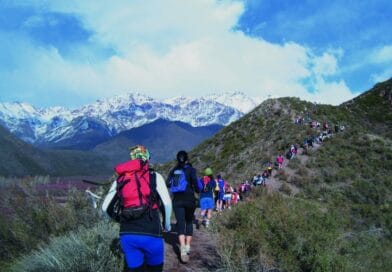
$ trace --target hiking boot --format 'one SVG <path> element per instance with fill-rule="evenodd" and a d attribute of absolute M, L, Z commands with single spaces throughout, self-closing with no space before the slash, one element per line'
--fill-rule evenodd
<path fill-rule="evenodd" d="M 188 256 L 186 246 L 180 246 L 180 258 L 183 263 L 187 263 L 189 260 L 189 254 Z"/>
<path fill-rule="evenodd" d="M 185 248 L 188 255 L 190 255 L 191 249 L 190 245 L 185 245 Z"/>

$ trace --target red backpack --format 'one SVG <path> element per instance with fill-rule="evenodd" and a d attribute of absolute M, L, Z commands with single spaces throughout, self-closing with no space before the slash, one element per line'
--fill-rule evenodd
<path fill-rule="evenodd" d="M 149 168 L 148 162 L 144 162 L 138 159 L 135 159 L 118 165 L 114 168 L 119 177 L 117 180 L 117 192 L 120 202 L 121 213 L 120 217 L 127 220 L 132 219 L 136 219 L 142 217 L 145 212 L 149 210 L 158 208 L 157 202 L 156 185 L 155 174 L 152 169 Z"/>
<path fill-rule="evenodd" d="M 209 183 L 212 179 L 208 176 L 204 176 L 202 180 L 203 182 L 203 191 L 206 192 L 210 189 L 208 185 Z"/>

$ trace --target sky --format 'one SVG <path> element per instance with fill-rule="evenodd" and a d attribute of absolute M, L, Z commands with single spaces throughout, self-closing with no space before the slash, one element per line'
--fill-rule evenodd
<path fill-rule="evenodd" d="M 182 95 L 197 97 L 207 94 L 240 91 L 252 97 L 271 97 L 294 96 L 311 101 L 336 105 L 348 100 L 369 89 L 376 83 L 392 77 L 392 1 L 388 0 L 268 0 L 221 1 L 211 0 L 116 0 L 110 1 L 52 0 L 0 0 L 0 102 L 26 102 L 38 107 L 61 106 L 73 108 L 115 95 L 137 92 L 159 99 Z"/>

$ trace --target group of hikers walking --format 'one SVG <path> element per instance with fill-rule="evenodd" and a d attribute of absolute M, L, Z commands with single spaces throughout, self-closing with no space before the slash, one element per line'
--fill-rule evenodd
<path fill-rule="evenodd" d="M 102 208 L 106 213 L 120 224 L 120 243 L 125 256 L 127 271 L 162 271 L 164 262 L 164 246 L 163 233 L 171 231 L 171 216 L 173 210 L 176 218 L 176 228 L 181 262 L 185 263 L 189 262 L 193 234 L 197 199 L 196 195 L 199 195 L 200 216 L 196 221 L 196 227 L 203 225 L 208 228 L 214 211 L 218 213 L 225 209 L 230 209 L 232 205 L 248 196 L 252 186 L 266 185 L 266 180 L 272 176 L 273 168 L 282 169 L 285 159 L 282 153 L 278 154 L 274 163 L 269 161 L 262 173 L 253 176 L 253 183 L 246 181 L 241 183 L 238 188 L 234 188 L 218 174 L 214 176 L 213 170 L 209 167 L 204 169 L 201 177 L 197 176 L 196 170 L 191 164 L 186 151 L 180 150 L 176 156 L 176 165 L 170 170 L 166 179 L 149 167 L 150 154 L 146 147 L 139 145 L 130 148 L 130 160 L 119 164 L 114 168 L 116 177 L 108 194 L 105 198 Z M 286 159 L 290 160 L 296 157 L 298 150 L 298 144 L 292 144 L 286 154 Z M 327 123 L 323 123 L 322 137 L 326 137 L 332 133 Z M 314 138 L 307 138 L 304 143 L 304 148 L 313 146 Z M 311 127 L 318 127 L 318 123 L 313 121 L 309 123 Z M 336 132 L 344 130 L 344 127 L 335 127 Z M 299 118 L 294 121 L 300 124 L 304 121 Z M 163 219 L 161 223 L 160 211 Z"/>
<path fill-rule="evenodd" d="M 196 170 L 189 161 L 187 151 L 179 151 L 176 156 L 176 164 L 168 174 L 166 180 L 157 172 L 149 167 L 150 153 L 146 147 L 139 145 L 130 148 L 130 160 L 119 164 L 114 168 L 116 177 L 112 187 L 105 199 L 102 208 L 106 213 L 120 224 L 120 244 L 125 257 L 127 271 L 162 271 L 164 262 L 164 246 L 163 233 L 171 231 L 171 215 L 173 210 L 176 218 L 176 228 L 181 262 L 188 263 L 190 254 L 193 235 L 193 227 L 197 205 L 196 195 L 199 195 L 200 217 L 196 221 L 196 227 L 203 225 L 208 228 L 214 210 L 219 212 L 225 209 L 230 209 L 231 205 L 237 203 L 240 195 L 219 174 L 215 177 L 212 169 L 208 167 L 204 170 L 201 177 L 197 176 Z M 161 220 L 160 212 L 162 214 L 163 224 Z"/>

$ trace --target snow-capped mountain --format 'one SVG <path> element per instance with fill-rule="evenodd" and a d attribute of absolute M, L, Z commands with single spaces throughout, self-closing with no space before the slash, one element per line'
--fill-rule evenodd
<path fill-rule="evenodd" d="M 244 113 L 247 113 L 253 109 L 260 104 L 262 104 L 260 103 L 266 99 L 261 97 L 256 97 L 252 98 L 248 96 L 241 92 L 237 91 L 238 92 L 228 93 L 228 92 L 221 94 L 212 94 L 208 96 L 205 97 L 205 99 L 212 100 L 227 106 L 229 106 L 238 110 Z"/>
<path fill-rule="evenodd" d="M 20 138 L 28 142 L 44 146 L 48 143 L 57 143 L 85 135 L 92 137 L 97 133 L 103 138 L 108 138 L 128 129 L 139 127 L 159 119 L 184 122 L 196 127 L 214 124 L 226 125 L 238 119 L 259 104 L 263 99 L 249 97 L 239 92 L 219 95 L 215 94 L 199 98 L 181 97 L 159 100 L 137 93 L 132 93 L 103 100 L 99 100 L 93 103 L 74 110 L 70 110 L 62 107 L 55 107 L 43 109 L 36 108 L 26 103 L 0 103 L 0 123 Z"/>

